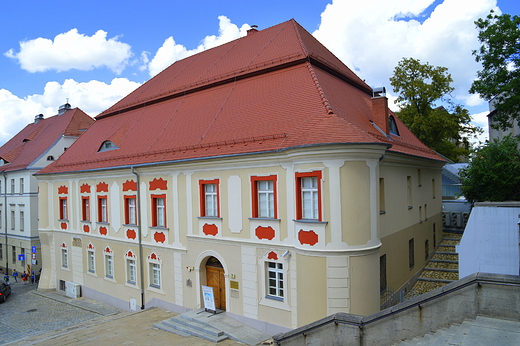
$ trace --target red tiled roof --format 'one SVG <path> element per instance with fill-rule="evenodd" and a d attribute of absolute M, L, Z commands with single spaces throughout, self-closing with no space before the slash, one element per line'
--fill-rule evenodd
<path fill-rule="evenodd" d="M 57 161 L 39 173 L 51 173 L 95 169 L 278 150 L 300 146 L 333 143 L 373 143 L 393 146 L 390 150 L 437 160 L 443 159 L 419 142 L 398 119 L 397 124 L 401 136 L 384 136 L 371 123 L 372 118 L 371 89 L 294 20 L 286 22 L 195 55 L 175 63 L 97 117 L 98 121 Z M 111 140 L 120 149 L 98 152 L 101 143 Z"/>
<path fill-rule="evenodd" d="M 95 120 L 78 108 L 74 108 L 69 110 L 62 114 L 39 120 L 38 122 L 29 124 L 0 148 L 0 157 L 9 163 L 0 167 L 0 172 L 5 172 L 28 168 L 32 164 L 52 146 L 62 135 L 69 136 L 78 136 L 83 133 Z"/>

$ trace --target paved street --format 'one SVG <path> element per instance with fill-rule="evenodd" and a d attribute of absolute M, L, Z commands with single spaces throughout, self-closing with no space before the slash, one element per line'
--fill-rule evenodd
<path fill-rule="evenodd" d="M 177 315 L 163 309 L 153 308 L 131 313 L 119 310 L 109 305 L 85 298 L 73 299 L 67 297 L 60 292 L 50 292 L 44 293 L 36 291 L 36 285 L 27 284 L 23 285 L 19 279 L 18 283 L 11 282 L 13 292 L 6 302 L 0 305 L 0 345 L 12 345 L 16 346 L 35 345 L 46 346 L 88 344 L 94 343 L 98 345 L 185 345 L 206 346 L 215 345 L 214 343 L 194 337 L 183 337 L 153 327 L 152 324 Z M 219 346 L 244 345 L 234 341 L 226 340 L 218 344 Z"/>

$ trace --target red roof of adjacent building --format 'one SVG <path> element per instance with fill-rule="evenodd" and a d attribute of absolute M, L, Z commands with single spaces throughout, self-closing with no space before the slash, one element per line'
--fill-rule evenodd
<path fill-rule="evenodd" d="M 423 144 L 395 117 L 400 136 L 384 135 L 372 123 L 372 89 L 293 19 L 264 30 L 253 31 L 247 36 L 178 61 L 96 117 L 97 121 L 58 161 L 44 169 L 39 173 L 53 173 L 126 166 L 281 150 L 301 146 L 337 143 L 371 143 L 391 146 L 391 151 L 442 161 L 444 159 Z M 119 149 L 99 151 L 105 141 L 111 141 Z"/>
<path fill-rule="evenodd" d="M 0 172 L 6 172 L 29 168 L 38 159 L 46 152 L 63 136 L 79 137 L 95 120 L 78 108 L 73 108 L 66 111 L 62 114 L 43 119 L 38 120 L 28 125 L 1 147 L 0 148 L 0 158 L 4 160 L 7 164 L 0 166 Z"/>

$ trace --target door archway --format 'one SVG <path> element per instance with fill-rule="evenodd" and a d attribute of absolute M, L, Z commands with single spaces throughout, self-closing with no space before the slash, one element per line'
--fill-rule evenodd
<path fill-rule="evenodd" d="M 217 309 L 226 310 L 226 293 L 225 282 L 224 269 L 220 261 L 216 257 L 210 256 L 206 262 L 206 285 L 213 288 L 215 302 L 215 306 Z"/>

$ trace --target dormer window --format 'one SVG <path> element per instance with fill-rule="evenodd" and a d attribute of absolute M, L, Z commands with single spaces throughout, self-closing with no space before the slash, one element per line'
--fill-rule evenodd
<path fill-rule="evenodd" d="M 103 142 L 103 143 L 98 151 L 100 152 L 113 150 L 118 149 L 119 149 L 113 142 L 109 141 L 108 141 Z"/>
<path fill-rule="evenodd" d="M 47 157 L 47 161 L 54 161 L 55 160 L 53 156 L 51 155 Z"/>
<path fill-rule="evenodd" d="M 394 117 L 393 116 L 389 116 L 389 120 L 388 118 L 389 124 L 389 132 L 394 135 L 399 136 L 399 134 L 396 122 Z"/>

